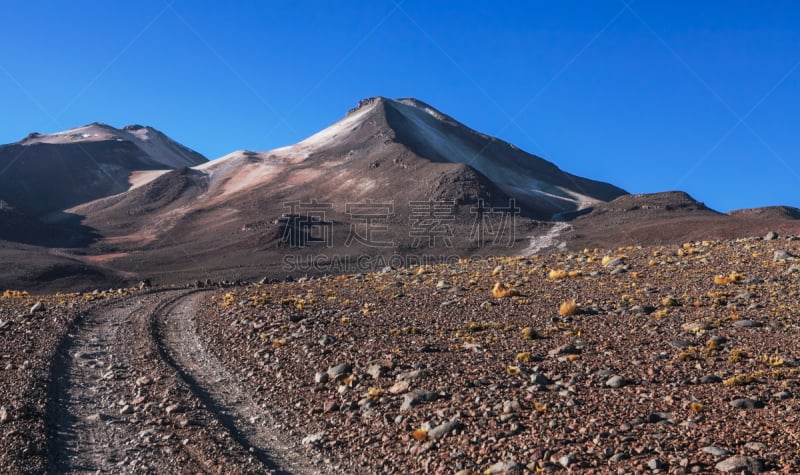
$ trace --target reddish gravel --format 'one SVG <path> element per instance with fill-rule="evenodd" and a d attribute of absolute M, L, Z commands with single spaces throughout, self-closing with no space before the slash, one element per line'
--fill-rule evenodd
<path fill-rule="evenodd" d="M 797 432 L 800 301 L 798 295 L 799 268 L 791 260 L 774 262 L 774 252 L 782 249 L 800 257 L 800 241 L 785 238 L 769 241 L 755 239 L 687 244 L 682 247 L 632 248 L 494 260 L 246 287 L 217 292 L 198 315 L 201 332 L 219 358 L 238 373 L 242 384 L 282 422 L 278 428 L 332 462 L 341 473 L 508 473 L 566 471 L 585 473 L 678 473 L 715 472 L 715 465 L 741 453 L 753 468 L 794 473 L 800 471 L 800 436 Z M 515 296 L 495 299 L 490 291 L 497 281 L 507 285 Z M 559 315 L 560 304 L 574 299 L 579 309 L 575 315 Z M 331 367 L 346 364 L 339 376 Z"/>

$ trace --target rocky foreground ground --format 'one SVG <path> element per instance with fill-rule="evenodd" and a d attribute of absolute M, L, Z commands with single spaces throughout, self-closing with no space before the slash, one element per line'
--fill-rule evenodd
<path fill-rule="evenodd" d="M 600 250 L 393 270 L 379 273 L 245 287 L 215 293 L 200 317 L 202 335 L 259 400 L 282 421 L 280 429 L 330 460 L 341 473 L 512 473 L 568 472 L 595 473 L 800 472 L 800 431 L 798 423 L 800 307 L 798 288 L 800 269 L 790 255 L 800 255 L 800 241 L 791 237 L 768 240 L 759 238 L 725 242 L 700 242 L 671 247 Z"/>
<path fill-rule="evenodd" d="M 0 297 L 0 434 L 0 467 L 11 473 L 36 473 L 81 467 L 140 473 L 160 472 L 249 473 L 296 471 L 306 473 L 715 473 L 800 472 L 800 402 L 800 326 L 800 241 L 793 235 L 685 244 L 681 246 L 629 248 L 477 261 L 267 284 L 255 284 L 195 292 L 122 289 L 111 292 L 35 296 L 9 291 Z M 81 446 L 87 436 L 104 438 L 102 448 Z M 57 416 L 61 408 L 75 419 Z"/>

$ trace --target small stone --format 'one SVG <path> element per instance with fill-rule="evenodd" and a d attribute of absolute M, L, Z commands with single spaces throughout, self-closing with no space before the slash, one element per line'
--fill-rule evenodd
<path fill-rule="evenodd" d="M 571 344 L 566 344 L 553 349 L 548 352 L 548 355 L 553 356 L 567 355 L 574 354 L 580 354 L 581 350 Z"/>
<path fill-rule="evenodd" d="M 763 239 L 766 241 L 770 241 L 774 240 L 778 238 L 778 234 L 777 233 L 773 231 L 769 231 L 764 237 Z"/>
<path fill-rule="evenodd" d="M 395 395 L 407 392 L 409 389 L 410 385 L 408 381 L 398 381 L 388 389 L 388 392 Z"/>
<path fill-rule="evenodd" d="M 157 429 L 153 428 L 148 428 L 150 429 L 146 429 L 139 432 L 138 436 L 143 439 L 144 438 L 152 436 L 159 432 Z"/>
<path fill-rule="evenodd" d="M 669 345 L 674 347 L 677 348 L 684 349 L 686 348 L 698 346 L 697 344 L 689 341 L 681 340 L 671 340 L 670 342 L 669 340 Z"/>
<path fill-rule="evenodd" d="M 135 411 L 132 405 L 128 404 L 126 404 L 121 408 L 119 412 L 124 415 L 131 414 Z"/>
<path fill-rule="evenodd" d="M 452 420 L 443 423 L 439 425 L 432 429 L 428 432 L 428 436 L 432 439 L 436 440 L 444 437 L 461 426 L 460 422 L 457 420 Z"/>
<path fill-rule="evenodd" d="M 621 452 L 617 452 L 609 459 L 611 462 L 616 463 L 629 459 L 630 457 L 627 453 Z"/>
<path fill-rule="evenodd" d="M 137 386 L 145 386 L 149 385 L 153 382 L 152 381 L 149 377 L 145 376 L 144 376 L 137 378 L 135 382 Z"/>
<path fill-rule="evenodd" d="M 606 386 L 613 388 L 620 388 L 625 386 L 629 384 L 629 381 L 619 375 L 615 375 L 608 379 L 605 383 Z"/>
<path fill-rule="evenodd" d="M 773 394 L 773 397 L 780 400 L 789 399 L 793 397 L 792 393 L 788 390 L 784 390 Z"/>
<path fill-rule="evenodd" d="M 726 459 L 716 464 L 715 467 L 718 471 L 729 473 L 739 473 L 743 472 L 756 473 L 761 473 L 764 469 L 764 465 L 761 460 L 745 456 L 738 455 Z"/>
<path fill-rule="evenodd" d="M 775 250 L 773 256 L 773 261 L 776 262 L 782 262 L 791 260 L 795 257 L 787 251 L 785 250 Z"/>
<path fill-rule="evenodd" d="M 384 376 L 388 370 L 388 367 L 378 364 L 374 364 L 369 366 L 367 370 L 367 374 L 368 374 L 374 379 L 378 379 Z"/>
<path fill-rule="evenodd" d="M 521 410 L 521 406 L 517 400 L 508 400 L 503 402 L 503 414 L 510 414 L 519 412 Z"/>
<path fill-rule="evenodd" d="M 404 395 L 404 401 L 400 409 L 402 411 L 407 411 L 423 402 L 428 402 L 437 400 L 439 396 L 435 393 L 431 391 L 421 390 L 416 390 Z"/>
<path fill-rule="evenodd" d="M 743 328 L 751 328 L 760 327 L 763 325 L 759 322 L 745 319 L 743 320 L 738 320 L 733 323 L 733 326 Z"/>
<path fill-rule="evenodd" d="M 11 417 L 10 411 L 5 407 L 7 406 L 0 406 L 0 423 L 5 423 L 9 421 Z"/>
<path fill-rule="evenodd" d="M 687 322 L 682 325 L 681 328 L 683 331 L 693 333 L 698 333 L 711 328 L 710 325 L 704 322 Z"/>
<path fill-rule="evenodd" d="M 30 309 L 29 313 L 33 314 L 34 313 L 43 311 L 47 310 L 45 304 L 41 301 L 37 301 Z"/>
<path fill-rule="evenodd" d="M 307 436 L 301 440 L 301 445 L 317 445 L 327 435 L 327 431 L 322 431 Z"/>
<path fill-rule="evenodd" d="M 328 399 L 323 405 L 323 412 L 327 413 L 337 411 L 339 410 L 339 405 L 337 401 L 333 399 Z"/>
<path fill-rule="evenodd" d="M 745 448 L 746 448 L 752 451 L 761 451 L 767 449 L 766 444 L 759 442 L 749 442 L 745 444 Z"/>
<path fill-rule="evenodd" d="M 182 406 L 178 404 L 174 404 L 167 406 L 165 409 L 166 414 L 174 414 L 181 413 L 185 412 L 185 408 Z"/>
<path fill-rule="evenodd" d="M 335 338 L 330 336 L 324 336 L 318 343 L 322 346 L 326 346 L 332 344 L 335 340 Z"/>
<path fill-rule="evenodd" d="M 738 398 L 730 401 L 730 406 L 740 409 L 750 409 L 763 408 L 764 404 L 760 401 L 747 398 Z"/>
<path fill-rule="evenodd" d="M 501 461 L 503 462 L 498 462 L 490 466 L 484 473 L 488 475 L 512 475 L 521 474 L 523 471 L 523 467 L 514 461 Z"/>
<path fill-rule="evenodd" d="M 346 375 L 352 372 L 353 366 L 350 364 L 341 364 L 328 368 L 327 373 L 331 380 L 337 380 L 337 378 L 342 378 Z"/>
<path fill-rule="evenodd" d="M 656 458 L 652 458 L 654 459 L 650 459 L 647 463 L 648 468 L 652 470 L 656 470 L 664 468 L 664 463 L 660 460 Z"/>
<path fill-rule="evenodd" d="M 450 284 L 443 280 L 441 280 L 437 282 L 436 287 L 438 289 L 447 289 L 451 287 Z"/>
<path fill-rule="evenodd" d="M 722 378 L 716 375 L 708 375 L 700 378 L 699 382 L 702 384 L 711 384 L 720 383 L 724 380 Z"/>
<path fill-rule="evenodd" d="M 329 376 L 327 372 L 317 372 L 315 375 L 314 380 L 316 384 L 323 384 L 329 381 Z"/>
<path fill-rule="evenodd" d="M 573 454 L 568 454 L 563 456 L 558 459 L 559 464 L 561 465 L 565 468 L 567 468 L 574 464 L 578 461 L 577 457 Z"/>
<path fill-rule="evenodd" d="M 651 423 L 655 423 L 663 421 L 672 420 L 673 417 L 671 413 L 665 412 L 657 412 L 647 415 L 647 422 Z"/>
<path fill-rule="evenodd" d="M 549 378 L 539 373 L 533 373 L 530 377 L 531 383 L 545 386 L 553 384 L 553 381 Z"/>
<path fill-rule="evenodd" d="M 411 381 L 422 377 L 427 376 L 428 372 L 420 369 L 421 370 L 416 370 L 404 372 L 397 375 L 396 378 L 397 381 Z"/>
<path fill-rule="evenodd" d="M 714 446 L 706 446 L 701 449 L 703 452 L 708 453 L 715 457 L 722 457 L 730 455 L 730 451 Z"/>

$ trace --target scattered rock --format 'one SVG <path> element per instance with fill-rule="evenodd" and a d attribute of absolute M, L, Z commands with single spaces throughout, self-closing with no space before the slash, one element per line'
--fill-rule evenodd
<path fill-rule="evenodd" d="M 523 467 L 514 461 L 501 461 L 503 462 L 498 462 L 492 465 L 484 471 L 485 474 L 490 475 L 515 475 L 523 473 Z"/>
<path fill-rule="evenodd" d="M 699 382 L 702 384 L 713 384 L 720 383 L 724 380 L 722 378 L 716 375 L 708 375 L 700 378 Z"/>
<path fill-rule="evenodd" d="M 532 373 L 530 377 L 531 383 L 539 385 L 545 386 L 553 384 L 553 381 L 549 378 L 539 373 Z"/>
<path fill-rule="evenodd" d="M 742 409 L 752 409 L 763 408 L 764 406 L 763 402 L 755 400 L 748 398 L 738 398 L 731 401 L 730 404 L 731 407 Z"/>
<path fill-rule="evenodd" d="M 567 468 L 576 463 L 578 460 L 577 456 L 573 454 L 568 454 L 563 456 L 558 459 L 559 464 L 565 468 Z"/>
<path fill-rule="evenodd" d="M 778 234 L 777 233 L 773 231 L 769 231 L 764 237 L 763 239 L 766 241 L 770 241 L 774 240 L 778 238 Z"/>
<path fill-rule="evenodd" d="M 776 262 L 783 262 L 788 261 L 794 259 L 794 256 L 787 251 L 785 250 L 776 250 L 773 254 L 773 261 Z"/>
<path fill-rule="evenodd" d="M 436 440 L 444 437 L 454 430 L 455 430 L 461 427 L 461 423 L 457 420 L 453 420 L 442 423 L 429 431 L 428 436 L 432 439 Z"/>
<path fill-rule="evenodd" d="M 729 473 L 760 473 L 764 471 L 764 463 L 760 460 L 755 458 L 738 455 L 726 459 L 716 464 L 715 467 L 718 471 Z"/>
<path fill-rule="evenodd" d="M 367 372 L 373 379 L 378 379 L 384 376 L 389 369 L 385 366 L 378 364 L 373 364 L 368 367 Z"/>
<path fill-rule="evenodd" d="M 33 314 L 39 312 L 45 311 L 46 309 L 45 305 L 42 301 L 38 301 L 30 308 L 29 313 Z"/>
<path fill-rule="evenodd" d="M 724 457 L 730 455 L 730 451 L 714 446 L 706 446 L 701 449 L 703 452 L 708 453 L 715 457 Z"/>
<path fill-rule="evenodd" d="M 178 404 L 174 404 L 167 406 L 165 409 L 166 414 L 170 415 L 171 414 L 176 414 L 185 412 L 185 408 L 182 406 Z"/>
<path fill-rule="evenodd" d="M 793 395 L 790 391 L 786 390 L 783 390 L 772 395 L 776 399 L 782 400 L 789 399 L 793 397 Z"/>
<path fill-rule="evenodd" d="M 431 391 L 423 390 L 416 390 L 404 395 L 404 401 L 400 409 L 402 411 L 407 411 L 423 402 L 428 402 L 437 400 L 439 397 L 439 395 Z"/>
<path fill-rule="evenodd" d="M 9 421 L 11 417 L 10 411 L 8 410 L 6 406 L 0 406 L 0 423 L 5 423 Z"/>
<path fill-rule="evenodd" d="M 133 405 L 127 404 L 121 408 L 119 412 L 124 415 L 132 414 L 134 411 Z"/>
<path fill-rule="evenodd" d="M 421 370 L 415 370 L 401 373 L 396 376 L 396 381 L 412 381 L 418 379 L 422 377 L 427 376 L 427 371 L 419 369 Z"/>
<path fill-rule="evenodd" d="M 388 389 L 388 392 L 395 395 L 403 393 L 409 390 L 410 385 L 408 381 L 398 381 Z"/>
<path fill-rule="evenodd" d="M 626 386 L 630 384 L 630 382 L 624 378 L 618 375 L 615 375 L 608 379 L 605 383 L 606 386 L 613 388 L 620 388 Z"/>
<path fill-rule="evenodd" d="M 763 325 L 759 322 L 758 322 L 751 320 L 743 319 L 745 320 L 738 320 L 733 323 L 733 326 L 743 328 L 751 328 L 760 327 Z"/>
<path fill-rule="evenodd" d="M 674 416 L 670 413 L 666 412 L 656 412 L 648 415 L 646 419 L 648 423 L 659 423 L 657 422 L 672 420 Z"/>
<path fill-rule="evenodd" d="M 704 322 L 688 322 L 681 325 L 681 329 L 687 332 L 694 333 L 699 333 L 703 331 L 711 328 L 711 326 Z"/>
<path fill-rule="evenodd" d="M 548 352 L 548 356 L 552 356 L 569 355 L 574 354 L 572 355 L 580 354 L 581 350 L 574 345 L 570 344 L 566 344 L 553 349 Z"/>
<path fill-rule="evenodd" d="M 152 379 L 146 376 L 143 376 L 136 379 L 135 384 L 138 386 L 146 386 L 152 384 Z"/>
<path fill-rule="evenodd" d="M 318 445 L 324 438 L 327 434 L 327 431 L 321 431 L 307 436 L 302 439 L 301 442 L 302 445 Z"/>
<path fill-rule="evenodd" d="M 350 364 L 341 364 L 329 368 L 327 371 L 327 374 L 330 379 L 336 381 L 336 380 L 344 377 L 352 372 L 353 366 Z"/>

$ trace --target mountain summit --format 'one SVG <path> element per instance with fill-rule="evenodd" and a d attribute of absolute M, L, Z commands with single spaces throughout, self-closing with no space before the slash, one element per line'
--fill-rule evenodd
<path fill-rule="evenodd" d="M 20 210 L 35 216 L 41 216 L 106 196 L 126 191 L 130 186 L 129 179 L 133 171 L 178 168 L 198 165 L 207 161 L 202 155 L 172 140 L 154 128 L 135 125 L 117 129 L 105 124 L 93 123 L 88 125 L 50 134 L 32 133 L 17 143 L 0 146 L 0 197 Z"/>

